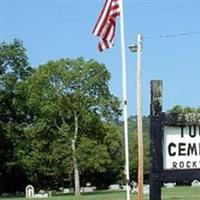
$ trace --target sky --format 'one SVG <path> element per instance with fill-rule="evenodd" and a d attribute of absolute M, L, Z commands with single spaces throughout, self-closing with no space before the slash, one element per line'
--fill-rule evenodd
<path fill-rule="evenodd" d="M 143 34 L 142 73 L 142 87 L 143 113 L 149 116 L 150 98 L 150 80 L 163 80 L 163 111 L 166 111 L 176 105 L 195 107 L 200 107 L 200 34 L 196 34 L 180 35 L 183 33 L 200 32 L 200 0 L 124 0 L 125 36 L 127 70 L 128 102 L 128 111 L 129 115 L 136 115 L 136 55 L 128 49 L 129 44 L 136 43 L 138 33 Z M 121 63 L 120 40 L 119 19 L 118 17 L 115 43 L 115 47 L 100 54 L 97 50 L 98 39 L 92 35 L 92 31 L 104 2 L 104 0 L 0 0 L 0 42 L 12 42 L 15 37 L 22 40 L 26 49 L 31 64 L 34 68 L 45 63 L 49 60 L 54 60 L 62 58 L 72 58 L 83 57 L 86 59 L 95 59 L 106 65 L 112 77 L 109 86 L 112 93 L 122 99 L 122 76 Z M 178 34 L 174 37 L 158 37 L 168 35 Z"/>

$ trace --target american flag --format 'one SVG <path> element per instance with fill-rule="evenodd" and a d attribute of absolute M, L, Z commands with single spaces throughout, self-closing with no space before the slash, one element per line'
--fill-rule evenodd
<path fill-rule="evenodd" d="M 93 33 L 94 35 L 99 37 L 99 39 L 98 50 L 101 52 L 105 50 L 106 49 L 111 48 L 114 44 L 114 40 L 116 25 L 116 17 L 120 15 L 120 1 L 122 0 L 106 0 L 106 1 L 101 12 L 99 17 L 93 30 Z"/>

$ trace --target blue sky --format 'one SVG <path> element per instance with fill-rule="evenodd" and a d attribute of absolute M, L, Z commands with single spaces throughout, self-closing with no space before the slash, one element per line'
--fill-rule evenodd
<path fill-rule="evenodd" d="M 136 42 L 137 33 L 142 33 L 144 37 L 143 60 L 143 108 L 144 114 L 149 115 L 150 93 L 150 80 L 155 79 L 159 79 L 163 80 L 164 88 L 164 111 L 177 104 L 185 106 L 200 107 L 200 34 L 192 34 L 187 36 L 158 39 L 148 39 L 147 36 L 155 36 L 188 32 L 200 31 L 200 0 L 124 0 L 125 27 L 126 43 L 127 70 L 128 92 L 128 109 L 129 115 L 136 113 L 136 56 L 128 50 L 128 46 L 132 43 Z M 85 57 L 86 59 L 93 58 L 103 63 L 105 63 L 112 75 L 110 83 L 110 88 L 113 94 L 122 99 L 121 75 L 120 42 L 119 23 L 118 19 L 115 47 L 101 54 L 97 50 L 97 39 L 91 33 L 100 11 L 103 5 L 104 0 L 0 0 L 0 42 L 4 41 L 10 42 L 15 38 L 19 38 L 23 41 L 28 53 L 32 66 L 36 67 L 40 64 L 46 63 L 48 60 L 57 59 L 65 57 L 74 58 L 81 56 Z"/>

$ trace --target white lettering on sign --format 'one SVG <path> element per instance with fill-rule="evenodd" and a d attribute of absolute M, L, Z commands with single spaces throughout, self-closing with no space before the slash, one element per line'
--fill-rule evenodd
<path fill-rule="evenodd" d="M 164 126 L 164 136 L 163 149 L 163 153 L 164 169 L 199 169 L 200 167 L 200 126 L 192 125 L 188 125 L 190 126 Z"/>

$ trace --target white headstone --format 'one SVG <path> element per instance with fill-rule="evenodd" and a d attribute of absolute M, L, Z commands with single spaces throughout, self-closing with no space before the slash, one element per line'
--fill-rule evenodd
<path fill-rule="evenodd" d="M 172 188 L 175 187 L 176 183 L 164 183 L 164 187 L 168 188 Z"/>
<path fill-rule="evenodd" d="M 48 198 L 48 193 L 44 193 L 46 194 L 35 194 L 35 198 Z"/>
<path fill-rule="evenodd" d="M 131 192 L 133 193 L 137 193 L 137 187 L 133 187 Z"/>
<path fill-rule="evenodd" d="M 39 190 L 38 194 L 35 194 L 35 198 L 48 198 L 49 194 L 44 190 Z"/>
<path fill-rule="evenodd" d="M 122 185 L 121 188 L 121 189 L 125 191 L 126 189 L 126 185 Z"/>
<path fill-rule="evenodd" d="M 86 187 L 90 187 L 91 185 L 90 181 L 89 183 L 88 181 L 86 184 Z"/>
<path fill-rule="evenodd" d="M 150 188 L 150 186 L 148 185 L 144 185 L 143 190 L 144 195 L 145 194 L 149 194 Z"/>
<path fill-rule="evenodd" d="M 37 193 L 41 194 L 45 194 L 47 192 L 44 190 L 39 190 L 39 192 Z"/>
<path fill-rule="evenodd" d="M 65 194 L 69 194 L 70 193 L 70 189 L 68 188 L 64 188 L 63 193 Z"/>
<path fill-rule="evenodd" d="M 200 182 L 197 180 L 193 180 L 192 185 L 190 186 L 195 187 L 200 187 Z"/>
<path fill-rule="evenodd" d="M 137 186 L 137 182 L 133 181 L 132 184 L 132 185 L 135 189 Z"/>
<path fill-rule="evenodd" d="M 118 184 L 112 184 L 114 185 L 110 185 L 109 188 L 111 190 L 120 190 L 120 185 Z"/>
<path fill-rule="evenodd" d="M 137 193 L 137 182 L 133 181 L 132 184 L 132 193 Z"/>
<path fill-rule="evenodd" d="M 35 197 L 34 188 L 32 185 L 28 185 L 25 190 L 26 198 L 34 198 Z"/>
<path fill-rule="evenodd" d="M 90 186 L 92 187 L 81 187 L 81 193 L 88 192 L 93 192 L 97 189 L 96 188 L 95 186 Z"/>

